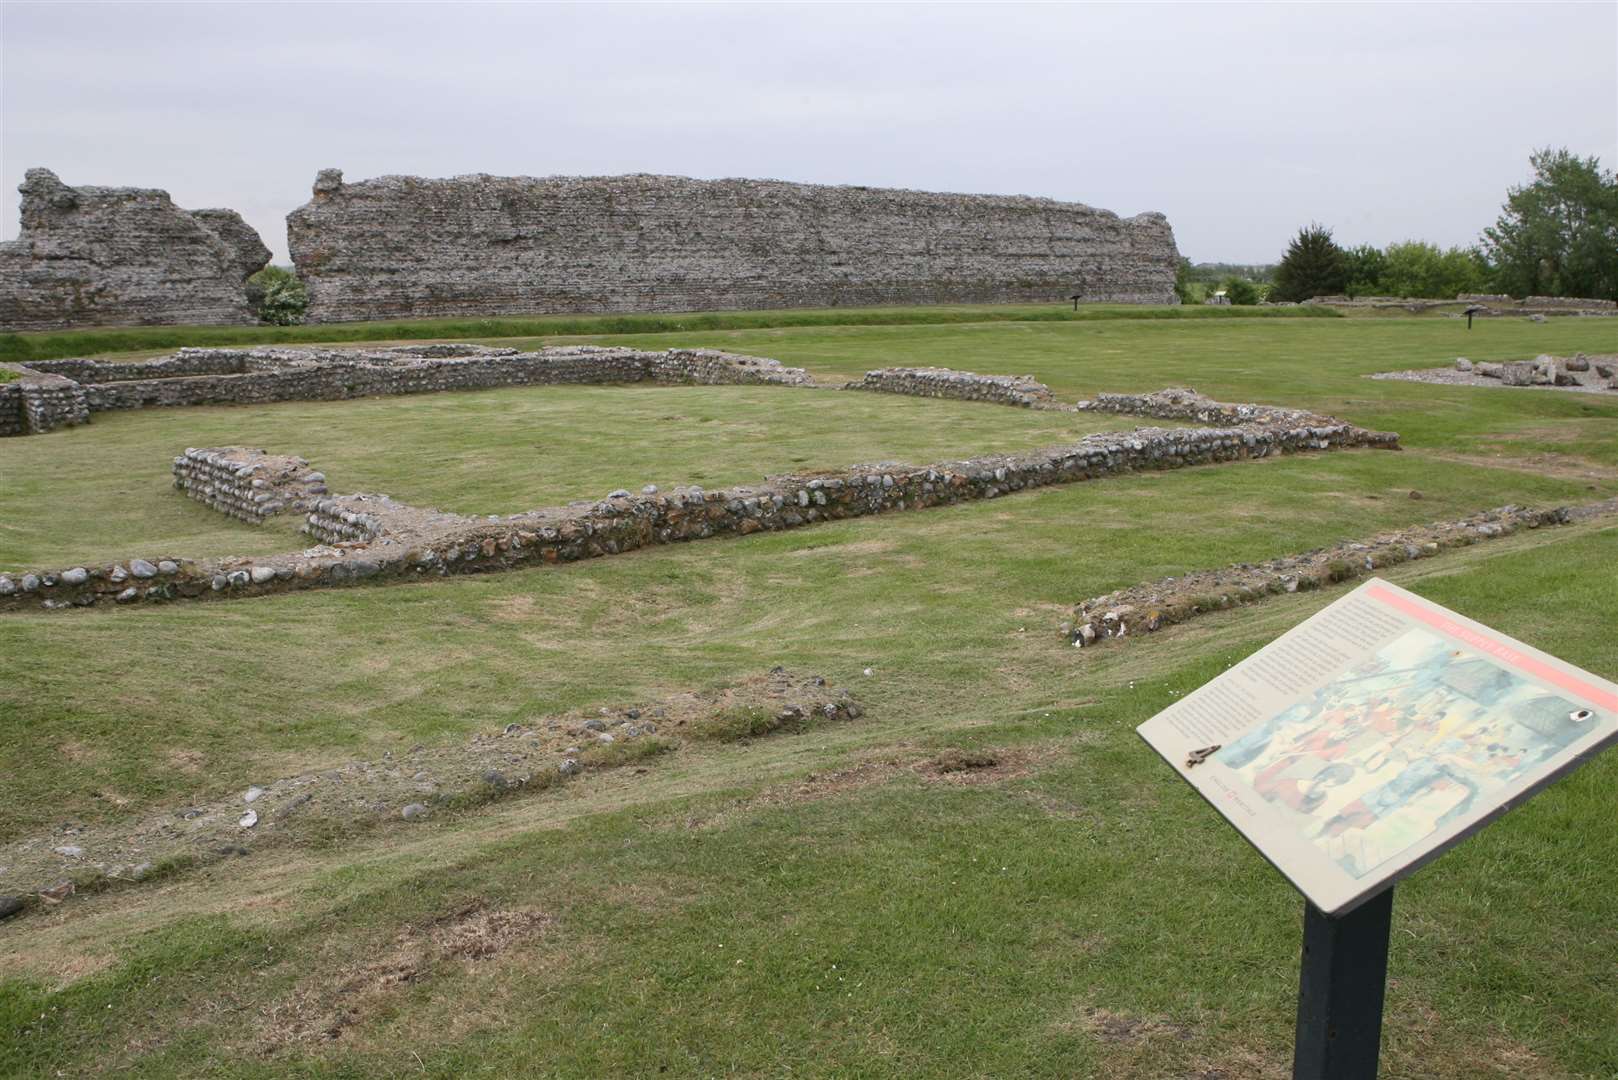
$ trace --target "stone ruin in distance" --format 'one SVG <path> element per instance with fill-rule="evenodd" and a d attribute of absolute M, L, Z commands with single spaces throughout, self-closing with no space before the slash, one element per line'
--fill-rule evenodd
<path fill-rule="evenodd" d="M 378 178 L 350 184 L 330 168 L 318 174 L 311 201 L 288 215 L 288 247 L 309 292 L 308 322 L 567 313 L 673 312 L 815 307 L 1067 301 L 1172 304 L 1177 253 L 1170 224 L 1159 212 L 1127 218 L 1082 204 L 1021 196 L 970 195 L 740 179 L 707 181 L 673 176 Z M 30 169 L 23 184 L 20 239 L 0 245 L 0 331 L 151 324 L 255 323 L 244 282 L 271 257 L 255 231 L 233 210 L 182 210 L 160 189 L 67 186 L 47 169 Z"/>
<path fill-rule="evenodd" d="M 1081 204 L 1029 197 L 955 194 L 739 179 L 709 181 L 658 175 L 534 178 L 475 175 L 436 180 L 394 175 L 347 184 L 337 169 L 320 171 L 310 201 L 287 217 L 290 254 L 309 292 L 309 322 L 559 313 L 669 312 L 775 308 L 1061 301 L 1077 294 L 1085 301 L 1172 304 L 1177 253 L 1169 221 L 1157 212 L 1126 218 Z"/>
<path fill-rule="evenodd" d="M 21 228 L 18 240 L 0 243 L 0 329 L 9 331 L 154 324 L 250 324 L 259 321 L 246 293 L 246 279 L 269 262 L 271 254 L 258 235 L 235 211 L 224 209 L 184 210 L 175 205 L 166 190 L 126 187 L 68 186 L 47 168 L 29 169 L 21 186 Z"/>

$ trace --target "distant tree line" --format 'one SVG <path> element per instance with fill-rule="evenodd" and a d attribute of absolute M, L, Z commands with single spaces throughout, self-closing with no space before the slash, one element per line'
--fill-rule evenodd
<path fill-rule="evenodd" d="M 1408 241 L 1381 248 L 1364 244 L 1345 250 L 1335 243 L 1330 229 L 1315 222 L 1301 229 L 1275 269 L 1266 300 L 1299 301 L 1322 295 L 1387 296 L 1445 299 L 1461 293 L 1494 292 L 1520 297 L 1534 295 L 1618 299 L 1618 178 L 1594 157 L 1580 158 L 1565 150 L 1543 149 L 1529 156 L 1535 178 L 1528 184 L 1511 188 L 1495 226 L 1484 229 L 1478 245 L 1445 249 L 1423 241 Z"/>

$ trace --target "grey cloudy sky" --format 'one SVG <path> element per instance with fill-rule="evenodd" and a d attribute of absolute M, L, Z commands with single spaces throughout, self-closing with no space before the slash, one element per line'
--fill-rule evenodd
<path fill-rule="evenodd" d="M 239 209 L 285 262 L 285 214 L 306 200 L 317 169 L 335 165 L 351 180 L 380 175 L 671 173 L 1039 195 L 1090 203 L 1126 214 L 1159 209 L 1171 218 L 1182 253 L 1196 260 L 1273 261 L 1300 224 L 1319 219 L 1347 243 L 1423 238 L 1447 245 L 1469 243 L 1495 218 L 1507 187 L 1527 179 L 1529 151 L 1553 144 L 1618 165 L 1618 4 L 1497 4 L 771 5 L 307 4 L 40 4 L 0 3 L 3 74 L 0 78 L 0 237 L 17 236 L 17 186 L 26 167 L 47 165 L 69 183 L 163 187 L 183 206 Z"/>

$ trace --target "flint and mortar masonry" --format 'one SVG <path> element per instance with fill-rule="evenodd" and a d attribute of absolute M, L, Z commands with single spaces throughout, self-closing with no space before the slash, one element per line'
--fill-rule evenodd
<path fill-rule="evenodd" d="M 49 392 L 76 393 L 83 406 L 73 416 L 115 409 L 222 404 L 253 404 L 298 400 L 339 400 L 370 396 L 530 385 L 652 383 L 660 384 L 813 386 L 815 381 L 802 369 L 783 366 L 775 360 L 704 349 L 672 349 L 661 352 L 587 346 L 548 348 L 533 352 L 457 344 L 358 350 L 309 348 L 185 349 L 145 364 L 76 359 L 12 366 L 24 374 L 20 382 L 0 384 L 0 435 L 26 434 L 84 420 L 61 417 L 45 428 L 6 420 L 22 404 L 10 387 L 56 388 Z"/>
<path fill-rule="evenodd" d="M 1244 406 L 1219 407 L 1256 410 L 1267 422 L 1215 428 L 1140 428 L 1132 432 L 1089 435 L 1077 442 L 1019 454 L 996 455 L 930 465 L 874 464 L 815 474 L 774 477 L 761 484 L 710 491 L 697 487 L 615 493 L 607 498 L 502 517 L 470 518 L 407 506 L 376 495 L 321 498 L 306 519 L 305 530 L 327 542 L 301 553 L 263 559 L 225 558 L 183 563 L 176 579 L 154 588 L 130 590 L 106 568 L 77 568 L 71 579 L 63 572 L 0 575 L 0 608 L 88 606 L 109 598 L 120 602 L 246 596 L 370 580 L 397 580 L 558 563 L 621 553 L 647 546 L 800 527 L 824 521 L 996 498 L 1017 491 L 1131 472 L 1262 458 L 1275 454 L 1358 446 L 1397 448 L 1396 435 L 1366 431 L 1339 422 L 1286 424 L 1280 418 L 1290 411 Z M 1293 413 L 1312 422 L 1332 419 Z"/>
<path fill-rule="evenodd" d="M 1177 253 L 1168 220 L 1156 212 L 1126 218 L 1081 204 L 1017 196 L 969 195 L 739 179 L 708 181 L 673 176 L 499 177 L 479 174 L 445 179 L 391 176 L 347 183 L 338 169 L 318 173 L 310 201 L 287 217 L 290 253 L 309 292 L 311 322 L 578 312 L 664 312 L 807 307 L 1059 301 L 1075 294 L 1089 301 L 1172 304 Z"/>
<path fill-rule="evenodd" d="M 861 380 L 845 384 L 844 389 L 884 392 L 923 397 L 956 399 L 1034 408 L 1062 408 L 1048 386 L 1035 380 L 1032 375 L 1014 376 L 985 375 L 936 367 L 918 368 L 895 367 L 868 371 Z"/>
<path fill-rule="evenodd" d="M 1371 574 L 1379 569 L 1511 534 L 1523 528 L 1560 525 L 1618 513 L 1618 498 L 1574 508 L 1536 509 L 1507 505 L 1457 520 L 1412 527 L 1258 564 L 1239 564 L 1136 585 L 1081 602 L 1061 631 L 1077 648 L 1106 640 L 1152 632 L 1205 613 L 1256 602 L 1268 596 L 1315 589 Z"/>
<path fill-rule="evenodd" d="M 166 191 L 123 187 L 69 187 L 48 169 L 29 169 L 21 186 L 21 229 L 17 240 L 0 243 L 0 331 L 62 330 L 75 327 L 162 324 L 249 324 L 258 321 L 247 300 L 245 279 L 268 263 L 271 254 L 256 234 L 233 210 L 186 211 L 175 206 Z"/>
<path fill-rule="evenodd" d="M 269 454 L 262 450 L 232 447 L 213 449 L 190 448 L 173 460 L 174 485 L 184 493 L 227 515 L 252 524 L 262 524 L 267 518 L 289 510 L 302 510 L 311 505 L 316 498 L 327 493 L 324 476 L 299 457 Z"/>

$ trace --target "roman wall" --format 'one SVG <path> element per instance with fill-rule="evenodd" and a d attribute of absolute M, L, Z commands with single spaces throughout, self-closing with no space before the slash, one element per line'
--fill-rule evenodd
<path fill-rule="evenodd" d="M 16 382 L 0 384 L 0 436 L 40 433 L 65 424 L 86 422 L 93 412 L 150 407 L 263 403 L 300 400 L 339 400 L 370 396 L 533 385 L 636 383 L 644 381 L 669 384 L 810 386 L 814 382 L 807 373 L 774 360 L 702 349 L 640 350 L 576 345 L 521 353 L 517 349 L 445 344 L 362 350 L 303 348 L 186 348 L 159 360 L 131 363 L 78 359 L 9 365 L 23 376 Z M 32 421 L 28 410 L 47 410 Z"/>
<path fill-rule="evenodd" d="M 934 367 L 924 368 L 888 368 L 868 371 L 861 380 L 847 383 L 845 389 L 893 393 L 914 396 L 976 401 L 1024 407 L 1051 408 L 1061 407 L 1049 387 L 1030 376 L 994 376 Z"/>
<path fill-rule="evenodd" d="M 130 584 L 136 565 L 153 566 L 149 558 L 108 565 L 0 574 L 0 610 L 30 606 L 52 609 L 91 606 L 105 599 L 118 603 L 255 596 L 271 592 L 508 569 L 614 555 L 649 546 L 796 528 L 832 520 L 958 504 L 1050 485 L 1080 482 L 1145 469 L 1169 469 L 1347 447 L 1397 448 L 1397 437 L 1302 413 L 1307 422 L 1289 424 L 1274 410 L 1266 418 L 1228 427 L 1142 428 L 1131 432 L 1094 434 L 1072 443 L 1027 452 L 921 465 L 863 465 L 802 476 L 773 476 L 759 485 L 713 490 L 687 486 L 665 493 L 649 485 L 637 493 L 618 490 L 603 498 L 501 517 L 475 518 L 408 506 L 379 495 L 329 496 L 308 501 L 304 529 L 326 546 L 269 558 L 163 559 L 156 565 L 174 568 Z M 191 451 L 175 461 L 179 487 L 195 459 L 252 462 L 239 447 Z M 235 476 L 236 493 L 223 509 L 256 490 Z"/>
<path fill-rule="evenodd" d="M 1156 212 L 1128 218 L 1077 203 L 1026 197 L 970 195 L 735 179 L 711 181 L 648 175 L 531 178 L 476 175 L 442 179 L 390 176 L 350 183 L 332 168 L 318 174 L 311 200 L 288 216 L 290 252 L 310 295 L 310 322 L 588 312 L 654 312 L 914 304 L 1085 301 L 1172 304 L 1177 253 L 1168 220 Z"/>
<path fill-rule="evenodd" d="M 17 240 L 0 243 L 0 331 L 48 330 L 92 326 L 255 323 L 257 319 L 246 298 L 245 279 L 268 263 L 271 254 L 254 231 L 234 211 L 219 209 L 188 211 L 176 207 L 165 190 L 67 185 L 46 168 L 29 169 L 21 186 L 21 231 Z"/>
<path fill-rule="evenodd" d="M 302 510 L 327 491 L 323 475 L 302 458 L 245 448 L 214 450 L 190 448 L 173 459 L 174 486 L 187 496 L 203 502 L 215 510 L 251 524 L 261 524 L 270 517 L 289 510 Z"/>

